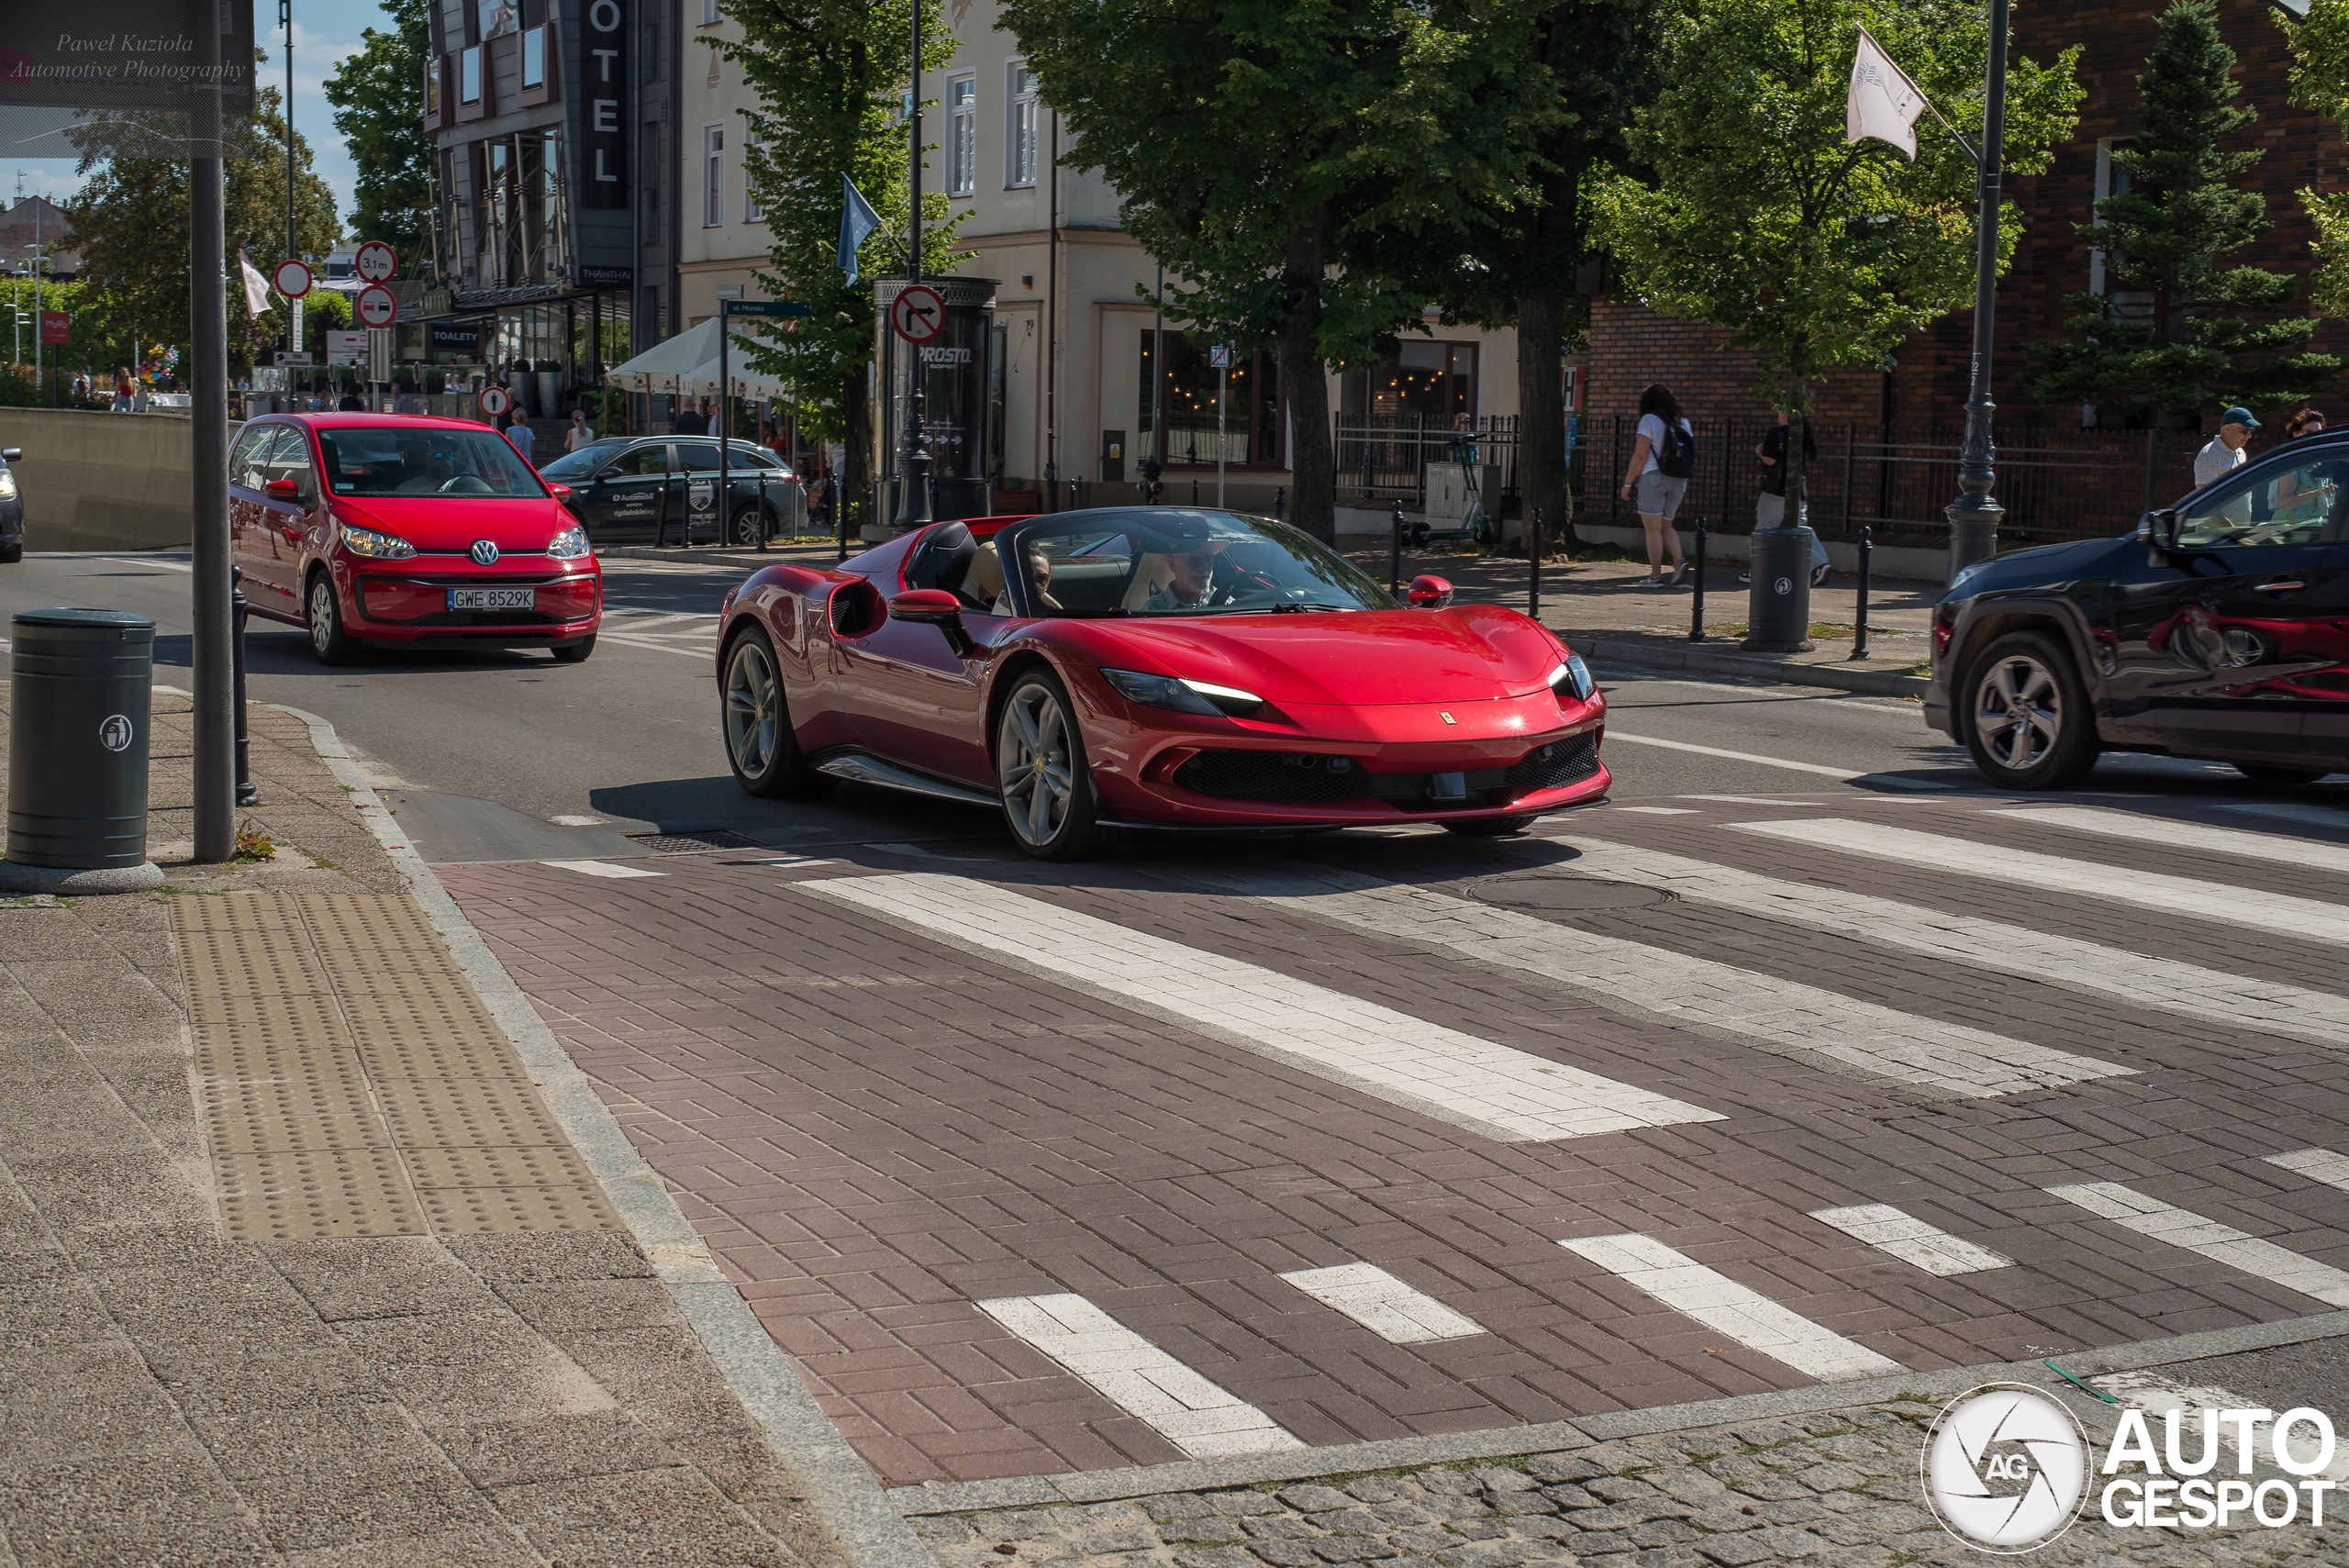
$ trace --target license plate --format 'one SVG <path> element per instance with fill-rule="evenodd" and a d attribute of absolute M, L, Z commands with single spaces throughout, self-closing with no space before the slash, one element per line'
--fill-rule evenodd
<path fill-rule="evenodd" d="M 533 610 L 535 606 L 535 591 L 529 587 L 518 588 L 454 588 L 448 590 L 447 608 L 451 611 L 481 610 Z"/>

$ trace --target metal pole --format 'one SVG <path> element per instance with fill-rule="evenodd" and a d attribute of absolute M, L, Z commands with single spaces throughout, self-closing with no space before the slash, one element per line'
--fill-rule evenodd
<path fill-rule="evenodd" d="M 907 415 L 901 442 L 898 509 L 892 524 L 901 530 L 927 525 L 932 517 L 929 475 L 923 372 L 918 347 L 910 344 L 907 368 Z M 920 100 L 922 81 L 923 4 L 916 0 L 912 7 L 908 176 L 909 200 L 907 288 L 920 284 L 922 247 L 922 146 Z"/>
<path fill-rule="evenodd" d="M 1286 485 L 1276 487 L 1273 514 L 1275 520 L 1285 520 L 1286 509 Z"/>
<path fill-rule="evenodd" d="M 230 567 L 232 625 L 232 662 L 235 726 L 235 801 L 239 807 L 261 804 L 258 792 L 250 778 L 246 687 L 246 633 L 249 605 L 241 587 L 242 568 Z"/>
<path fill-rule="evenodd" d="M 1542 509 L 1537 506 L 1532 510 L 1529 524 L 1528 541 L 1530 566 L 1529 591 L 1529 617 L 1538 622 L 1541 617 L 1541 578 L 1542 560 L 1544 547 Z"/>
<path fill-rule="evenodd" d="M 718 510 L 721 532 L 720 548 L 732 547 L 736 542 L 731 537 L 730 445 L 731 434 L 729 346 L 730 322 L 727 311 L 729 301 L 718 300 L 719 330 L 718 447 Z M 760 529 L 763 532 L 763 509 Z"/>
<path fill-rule="evenodd" d="M 286 195 L 286 255 L 289 260 L 298 257 L 295 210 L 295 163 L 292 111 L 294 83 L 292 22 L 292 0 L 280 0 L 280 21 L 284 32 L 286 81 L 284 117 L 286 144 L 287 191 Z M 300 352 L 299 329 L 300 302 L 288 300 L 288 353 Z M 289 361 L 289 379 L 293 370 Z"/>
<path fill-rule="evenodd" d="M 769 540 L 769 517 L 767 498 L 768 470 L 762 465 L 757 471 L 759 520 L 756 549 L 759 553 L 766 552 Z"/>
<path fill-rule="evenodd" d="M 1229 350 L 1223 355 L 1224 363 L 1219 370 L 1218 443 L 1218 509 L 1225 507 L 1225 450 L 1227 429 Z"/>
<path fill-rule="evenodd" d="M 194 853 L 199 863 L 226 863 L 235 855 L 235 695 L 228 500 L 227 329 L 222 123 L 223 30 L 217 7 L 212 7 L 210 24 L 196 27 L 200 82 L 193 101 L 189 205 L 193 506 L 191 599 L 194 681 Z"/>
<path fill-rule="evenodd" d="M 1709 546 L 1709 536 L 1706 525 L 1700 517 L 1696 525 L 1691 628 L 1688 634 L 1688 640 L 1699 643 L 1708 639 L 1704 628 L 1704 617 L 1707 580 L 1707 557 Z"/>
<path fill-rule="evenodd" d="M 1979 150 L 1976 281 L 1971 381 L 1965 432 L 1960 451 L 1959 496 L 1944 509 L 1950 525 L 1950 569 L 1952 575 L 1997 551 L 1997 530 L 2005 510 L 1993 497 L 1995 450 L 1991 391 L 2001 161 L 2004 128 L 2009 0 L 1990 0 L 1988 57 L 1984 127 Z"/>
<path fill-rule="evenodd" d="M 1403 531 L 1402 503 L 1398 498 L 1393 504 L 1391 517 L 1390 542 L 1390 595 L 1399 595 L 1401 584 L 1401 556 Z"/>
<path fill-rule="evenodd" d="M 1850 657 L 1854 662 L 1868 660 L 1871 656 L 1867 646 L 1872 537 L 1870 528 L 1863 525 L 1858 548 L 1858 573 L 1856 619 L 1854 644 Z"/>
<path fill-rule="evenodd" d="M 837 470 L 829 470 L 825 480 L 829 490 L 829 503 L 837 533 L 838 561 L 845 561 L 849 557 L 847 522 L 844 512 L 841 482 Z"/>
<path fill-rule="evenodd" d="M 2144 470 L 2144 509 L 2150 511 L 2161 506 L 2161 498 L 2158 493 L 2158 449 L 2159 432 L 2157 428 L 2149 427 L 2146 433 L 2147 439 Z"/>

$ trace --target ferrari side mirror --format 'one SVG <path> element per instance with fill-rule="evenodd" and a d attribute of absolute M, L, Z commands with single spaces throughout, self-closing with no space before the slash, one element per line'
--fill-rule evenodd
<path fill-rule="evenodd" d="M 1414 578 L 1408 590 L 1407 600 L 1410 607 L 1433 610 L 1448 607 L 1453 596 L 1453 585 L 1444 578 L 1431 574 L 1423 574 Z"/>
<path fill-rule="evenodd" d="M 896 595 L 888 600 L 888 613 L 890 619 L 938 626 L 957 655 L 967 657 L 975 647 L 962 621 L 962 603 L 952 593 L 939 589 L 913 589 Z"/>

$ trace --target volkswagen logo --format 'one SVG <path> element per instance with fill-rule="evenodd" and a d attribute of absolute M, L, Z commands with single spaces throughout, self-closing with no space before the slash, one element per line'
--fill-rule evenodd
<path fill-rule="evenodd" d="M 1944 1528 L 1965 1544 L 1987 1552 L 2013 1555 L 2043 1546 L 2068 1529 L 2078 1513 L 2087 1481 L 2088 1457 L 2085 1435 L 2073 1415 L 2039 1390 L 2019 1385 L 1990 1385 L 1973 1390 L 1946 1406 L 1926 1439 L 1920 1465 L 1927 1501 Z"/>
<path fill-rule="evenodd" d="M 477 565 L 487 566 L 498 562 L 501 553 L 495 542 L 484 539 L 473 541 L 469 550 L 470 557 Z"/>

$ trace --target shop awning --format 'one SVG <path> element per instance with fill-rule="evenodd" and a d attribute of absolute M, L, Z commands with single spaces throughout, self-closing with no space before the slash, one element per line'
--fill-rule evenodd
<path fill-rule="evenodd" d="M 718 390 L 718 318 L 714 317 L 657 344 L 607 373 L 607 383 L 630 391 L 679 395 L 715 395 Z M 760 345 L 740 328 L 733 330 L 728 370 L 732 396 L 774 398 L 787 395 L 785 382 L 750 368 L 747 351 Z"/>

